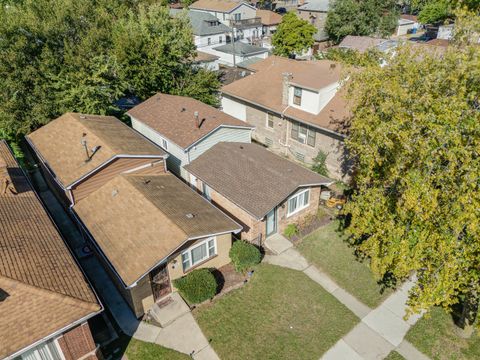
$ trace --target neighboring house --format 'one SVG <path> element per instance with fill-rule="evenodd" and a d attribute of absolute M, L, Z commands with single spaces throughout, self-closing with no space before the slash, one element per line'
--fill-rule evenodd
<path fill-rule="evenodd" d="M 221 57 L 200 51 L 197 51 L 197 54 L 194 60 L 194 64 L 198 67 L 201 68 L 199 67 L 212 71 L 217 71 L 219 70 L 219 66 L 218 61 Z"/>
<path fill-rule="evenodd" d="M 191 24 L 194 37 L 194 42 L 197 50 L 206 52 L 213 47 L 226 43 L 227 39 L 230 41 L 232 29 L 222 23 L 213 15 L 207 12 L 191 11 L 186 11 Z M 174 17 L 184 13 L 184 10 L 179 10 L 171 9 L 170 12 Z"/>
<path fill-rule="evenodd" d="M 274 154 L 257 144 L 225 143 L 218 143 L 184 168 L 191 174 L 190 183 L 203 193 L 206 198 L 236 219 L 243 227 L 242 238 L 261 246 L 266 238 L 277 233 L 282 233 L 288 224 L 304 222 L 309 216 L 316 215 L 318 210 L 321 187 L 329 184 L 333 181 L 317 174 L 284 158 Z"/>
<path fill-rule="evenodd" d="M 173 174 L 165 173 L 156 175 L 126 174 L 118 175 L 74 205 L 73 212 L 82 225 L 83 232 L 104 264 L 115 284 L 138 318 L 147 312 L 157 302 L 161 301 L 174 290 L 172 281 L 185 275 L 197 268 L 218 268 L 230 263 L 229 252 L 232 242 L 232 233 L 241 231 L 241 226 L 225 215 Z"/>
<path fill-rule="evenodd" d="M 220 46 L 213 48 L 215 54 L 219 56 L 219 62 L 226 65 L 233 66 L 237 65 L 237 64 L 250 59 L 266 59 L 270 54 L 268 48 L 248 44 L 240 42 L 235 42 L 235 44 L 230 43 Z"/>
<path fill-rule="evenodd" d="M 383 44 L 390 41 L 382 38 L 378 38 L 367 36 L 360 36 L 348 35 L 339 43 L 338 48 L 348 49 L 355 50 L 361 53 L 365 53 L 368 49 L 377 48 Z"/>
<path fill-rule="evenodd" d="M 268 10 L 263 10 L 257 9 L 256 13 L 258 18 L 260 17 L 262 25 L 262 36 L 266 36 L 269 37 L 273 35 L 276 31 L 278 26 L 282 20 L 282 16 L 272 11 Z"/>
<path fill-rule="evenodd" d="M 199 101 L 191 98 L 164 94 L 157 94 L 132 109 L 127 113 L 131 119 L 133 128 L 158 145 L 170 154 L 167 160 L 168 169 L 188 181 L 183 166 L 188 164 L 218 142 L 223 141 L 249 143 L 251 139 L 252 126 Z"/>
<path fill-rule="evenodd" d="M 288 10 L 292 10 L 297 8 L 297 7 L 305 2 L 304 0 L 273 0 L 274 7 L 275 9 L 284 8 Z"/>
<path fill-rule="evenodd" d="M 115 117 L 107 116 L 88 115 L 75 113 L 67 113 L 28 135 L 26 139 L 39 159 L 41 168 L 49 184 L 67 206 L 74 204 L 105 183 L 119 173 L 149 171 L 158 171 L 162 172 L 166 171 L 165 160 L 167 154 L 154 144 L 147 141 L 139 134 Z"/>
<path fill-rule="evenodd" d="M 326 164 L 331 177 L 342 178 L 349 175 L 350 167 L 344 145 L 345 132 L 343 127 L 350 116 L 349 107 L 340 88 L 340 82 L 342 78 L 340 65 L 327 60 L 315 61 L 298 61 L 276 56 L 271 56 L 265 60 L 249 66 L 257 72 L 244 78 L 222 87 L 222 107 L 224 112 L 256 126 L 252 138 L 279 154 L 293 158 L 303 163 L 311 164 L 320 150 L 327 155 Z"/>
<path fill-rule="evenodd" d="M 100 303 L 51 219 L 9 149 L 5 141 L 0 140 L 0 322 L 0 358 L 20 360 L 58 360 L 103 359 L 94 341 L 87 321 L 102 311 Z"/>
<path fill-rule="evenodd" d="M 397 36 L 401 36 L 406 35 L 412 32 L 414 31 L 412 30 L 417 28 L 416 27 L 415 21 L 408 19 L 403 18 L 399 18 L 397 24 L 396 32 L 395 35 Z"/>
<path fill-rule="evenodd" d="M 445 25 L 440 25 L 438 28 L 437 37 L 435 38 L 442 40 L 447 40 L 449 41 L 453 39 L 454 25 L 455 24 L 447 24 Z"/>
<path fill-rule="evenodd" d="M 262 34 L 262 26 L 261 19 L 256 14 L 256 8 L 246 2 L 225 0 L 198 0 L 189 6 L 189 9 L 196 12 L 201 12 L 210 14 L 214 16 L 223 24 L 234 29 L 235 38 L 247 43 L 251 43 L 260 38 Z"/>
<path fill-rule="evenodd" d="M 328 35 L 325 30 L 325 26 L 328 12 L 330 6 L 329 4 L 330 0 L 306 0 L 304 4 L 298 7 L 297 11 L 300 18 L 307 21 L 316 27 L 317 31 L 314 35 L 314 38 L 317 43 L 327 41 L 328 39 Z"/>

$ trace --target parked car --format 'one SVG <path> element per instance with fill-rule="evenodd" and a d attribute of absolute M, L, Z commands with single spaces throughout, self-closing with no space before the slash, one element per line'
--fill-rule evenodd
<path fill-rule="evenodd" d="M 282 15 L 286 14 L 287 13 L 287 9 L 285 7 L 281 7 L 274 10 L 274 11 L 279 14 Z"/>

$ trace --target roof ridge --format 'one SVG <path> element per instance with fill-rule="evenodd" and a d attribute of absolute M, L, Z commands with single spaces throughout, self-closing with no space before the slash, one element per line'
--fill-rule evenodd
<path fill-rule="evenodd" d="M 97 132 L 91 127 L 87 125 L 87 121 L 80 121 L 83 120 L 89 120 L 87 116 L 104 117 L 109 117 L 111 116 L 98 115 L 71 112 L 67 113 L 72 119 L 76 121 L 85 129 L 91 132 L 98 139 L 105 143 L 107 148 L 113 153 L 115 153 L 114 149 L 112 148 L 110 143 L 109 140 L 102 136 L 99 136 L 98 132 Z M 80 119 L 77 119 L 74 115 L 74 114 L 78 115 Z M 81 117 L 83 116 L 84 118 Z"/>

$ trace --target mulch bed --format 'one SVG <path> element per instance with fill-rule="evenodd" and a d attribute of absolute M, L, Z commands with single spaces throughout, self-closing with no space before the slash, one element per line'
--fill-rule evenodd
<path fill-rule="evenodd" d="M 294 244 L 299 242 L 299 241 L 313 232 L 319 228 L 324 226 L 328 224 L 335 219 L 334 218 L 331 214 L 327 214 L 321 218 L 316 218 L 308 224 L 300 228 L 299 234 L 297 235 L 292 236 L 289 240 L 293 242 Z"/>

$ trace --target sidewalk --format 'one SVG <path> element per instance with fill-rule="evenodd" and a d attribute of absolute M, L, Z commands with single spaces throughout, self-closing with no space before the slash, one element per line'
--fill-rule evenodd
<path fill-rule="evenodd" d="M 82 257 L 81 250 L 84 245 L 84 240 L 76 225 L 46 185 L 40 173 L 36 172 L 32 177 L 39 195 L 54 221 L 68 243 L 75 253 L 82 268 L 94 287 L 103 304 L 109 311 L 122 332 L 141 341 L 154 343 L 189 355 L 198 360 L 215 360 L 219 359 L 190 312 L 186 313 L 171 322 L 164 329 L 138 320 L 111 280 L 104 268 L 95 256 Z"/>
<path fill-rule="evenodd" d="M 265 255 L 264 262 L 301 271 L 335 297 L 361 319 L 360 323 L 355 326 L 352 330 L 335 344 L 321 359 L 326 360 L 358 360 L 383 359 L 394 349 L 408 360 L 427 360 L 430 359 L 403 338 L 410 328 L 422 316 L 413 314 L 406 322 L 403 318 L 405 314 L 408 291 L 414 284 L 411 280 L 405 283 L 376 309 L 371 309 L 341 287 L 325 273 L 319 270 L 313 265 L 309 265 L 307 261 L 292 245 L 285 244 L 286 238 L 278 237 L 266 244 L 275 255 Z"/>

